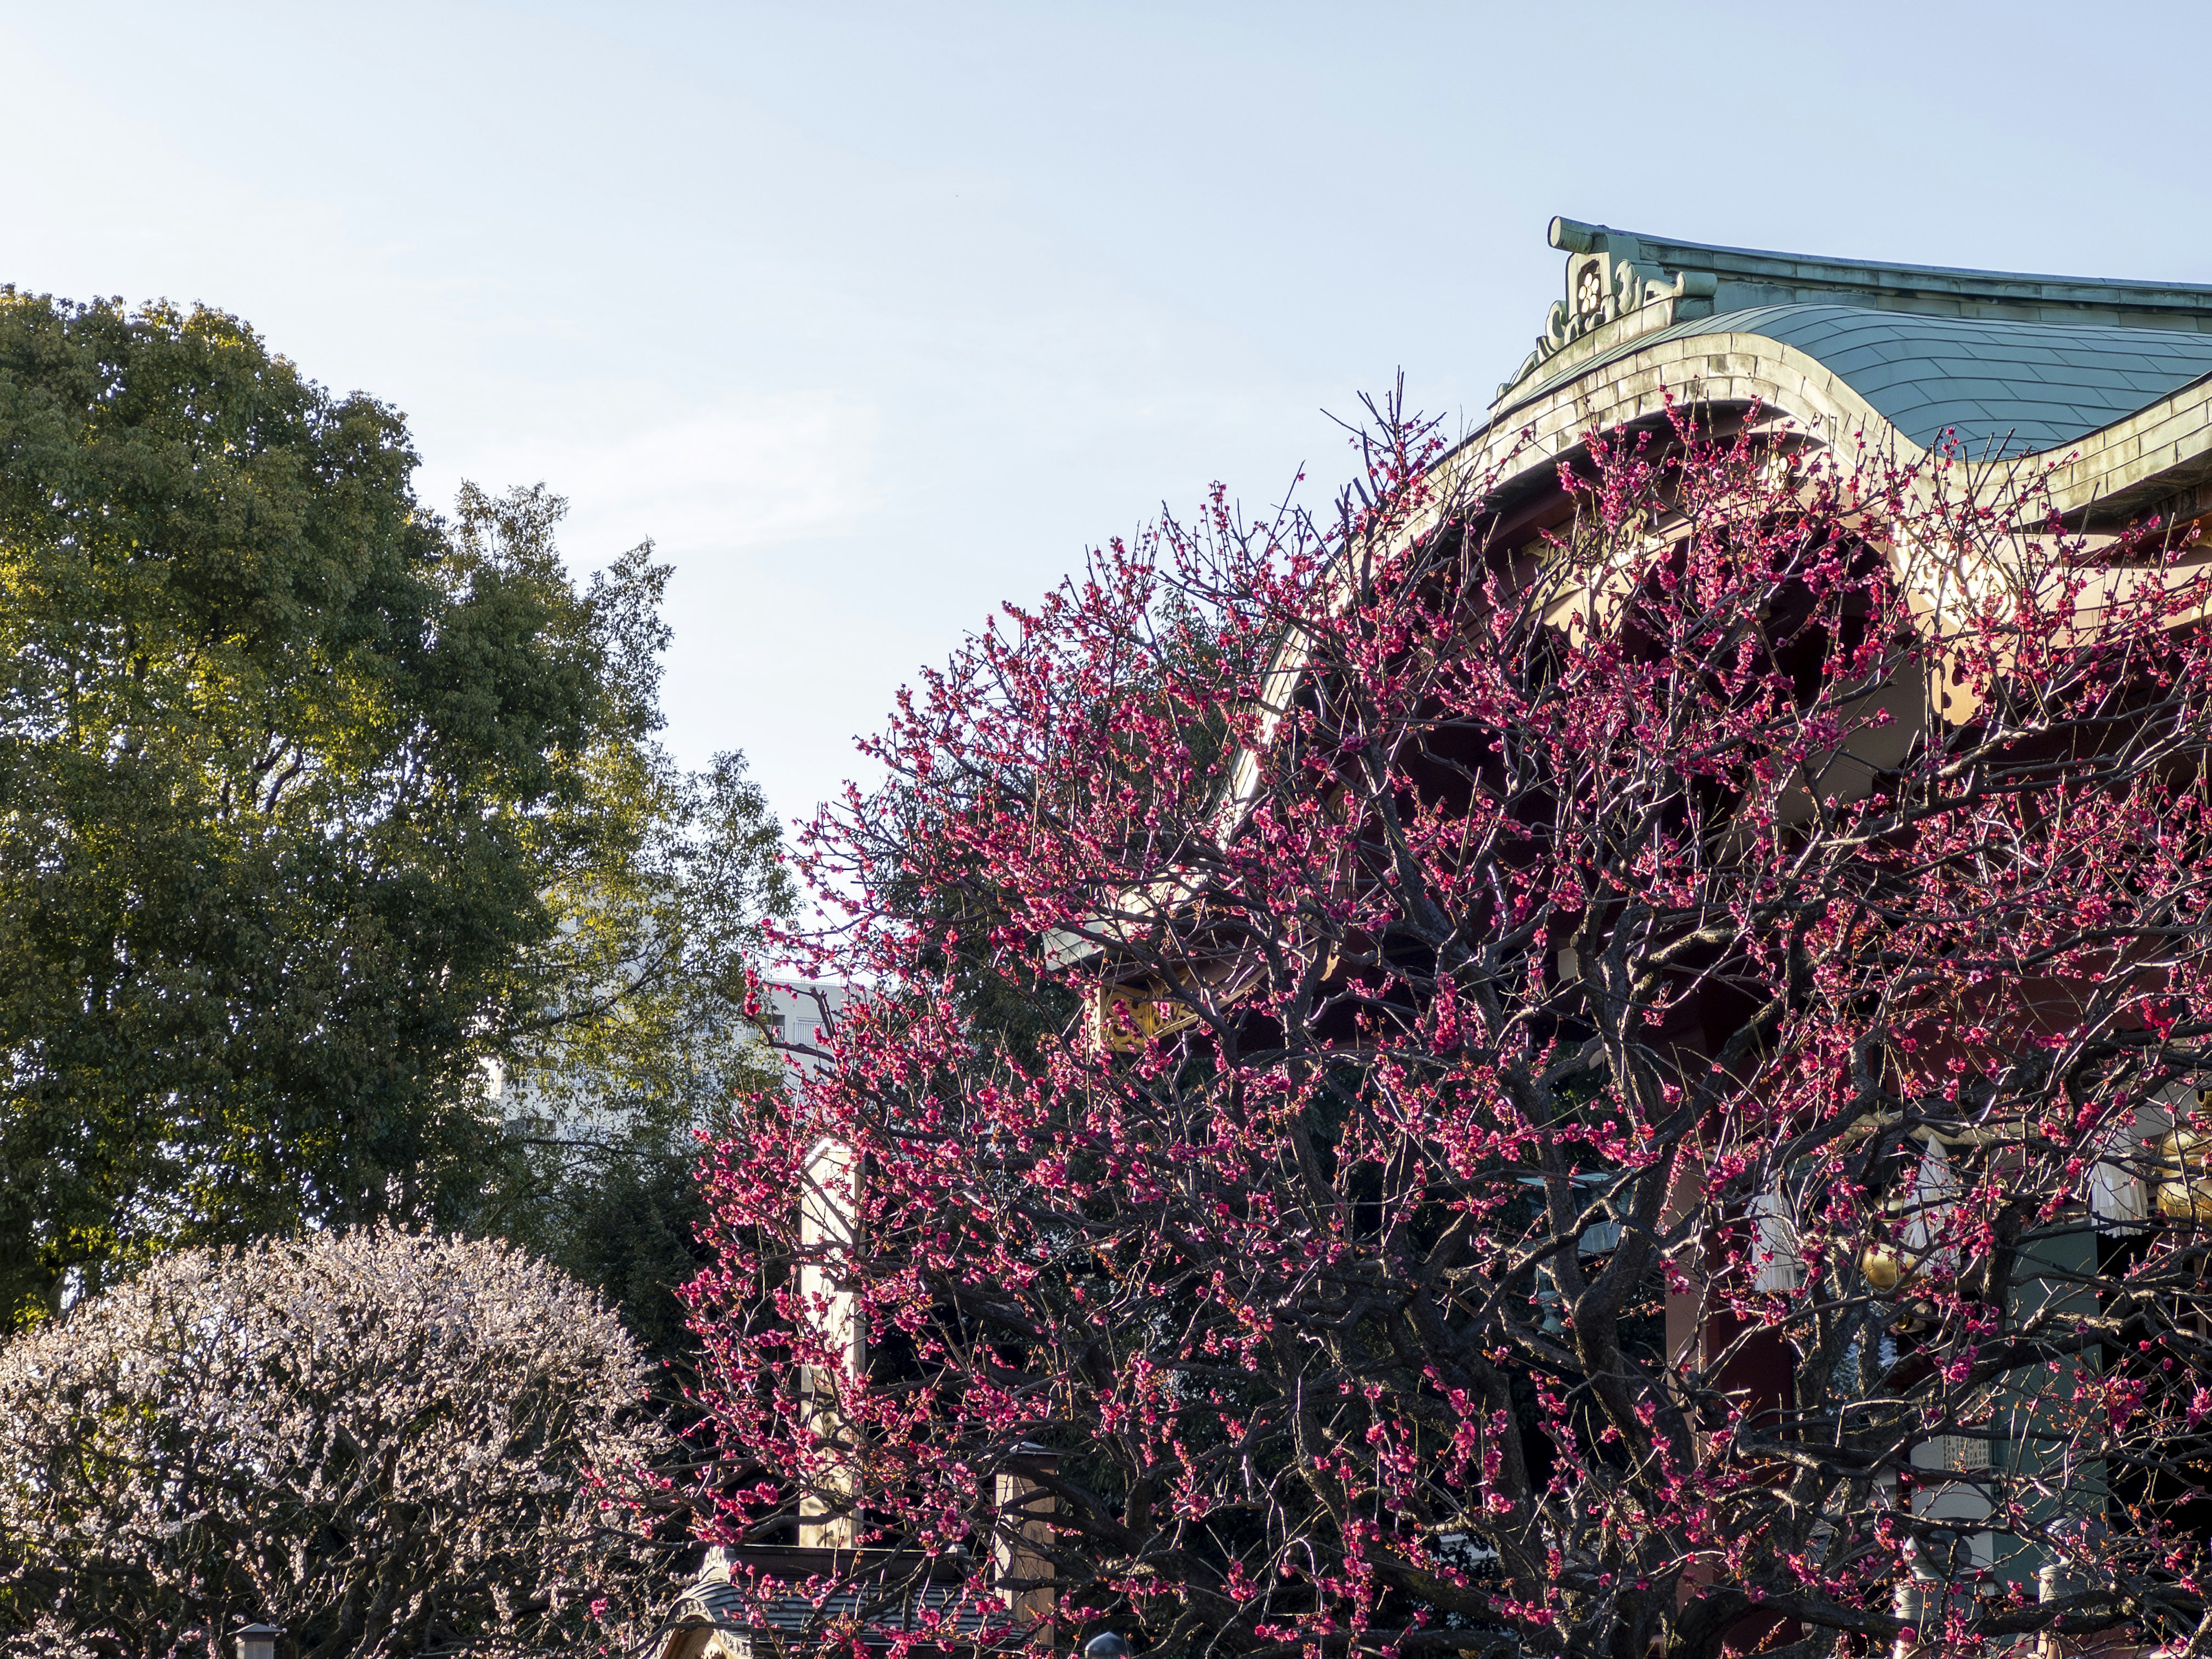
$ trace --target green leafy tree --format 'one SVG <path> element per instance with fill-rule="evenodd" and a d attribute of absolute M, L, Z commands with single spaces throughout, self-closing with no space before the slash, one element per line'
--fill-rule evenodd
<path fill-rule="evenodd" d="M 501 1101 L 493 1079 L 622 1062 L 600 1104 L 665 1132 L 678 1115 L 672 1051 L 730 972 L 748 907 L 775 900 L 774 831 L 734 760 L 705 781 L 685 778 L 654 744 L 665 568 L 640 547 L 581 588 L 566 575 L 552 537 L 562 503 L 540 488 L 496 497 L 465 488 L 451 521 L 425 510 L 411 484 L 416 458 L 400 415 L 363 394 L 335 397 L 221 312 L 61 301 L 0 289 L 0 1324 L 39 1319 L 158 1249 L 281 1230 L 303 1218 L 543 1230 L 540 1115 Z M 710 845 L 750 801 L 751 820 L 734 846 Z"/>
<path fill-rule="evenodd" d="M 671 1400 L 691 1380 L 695 1346 L 678 1291 L 709 1259 L 695 1232 L 708 1213 L 692 1178 L 700 1149 L 693 1132 L 722 1127 L 736 1092 L 781 1085 L 782 1070 L 745 1008 L 760 919 L 787 910 L 792 896 L 775 821 L 738 755 L 723 754 L 704 775 L 680 775 L 665 766 L 631 781 L 650 802 L 641 840 L 624 862 L 593 871 L 551 896 L 560 925 L 538 961 L 544 981 L 533 1018 L 517 1030 L 505 1056 L 502 1100 L 514 1164 L 495 1199 L 498 1231 L 540 1249 L 618 1308 L 648 1356 L 667 1367 Z"/>

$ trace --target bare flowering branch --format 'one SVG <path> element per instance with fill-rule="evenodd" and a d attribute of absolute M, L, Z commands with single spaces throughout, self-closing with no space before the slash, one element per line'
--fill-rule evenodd
<path fill-rule="evenodd" d="M 2042 1630 L 2183 1636 L 2201 1622 L 2212 1341 L 2197 1091 L 2212 1063 L 2208 567 L 2182 537 L 2070 531 L 2040 506 L 2036 476 L 1896 466 L 1761 424 L 1593 434 L 1546 496 L 1508 498 L 1386 407 L 1336 518 L 1242 520 L 1227 502 L 1097 555 L 1083 577 L 979 637 L 904 701 L 876 750 L 896 786 L 823 817 L 805 844 L 817 880 L 854 902 L 831 962 L 885 988 L 846 1018 L 831 1065 L 745 1111 L 712 1161 L 720 1264 L 695 1288 L 726 1469 L 715 1535 L 755 1547 L 808 1540 L 974 1563 L 967 1613 L 984 1637 L 1121 1622 L 1169 1653 L 1686 1655 L 1915 1640 L 1968 1653 Z M 849 1225 L 799 1199 L 833 1147 Z"/>
<path fill-rule="evenodd" d="M 280 1624 L 301 1656 L 538 1653 L 549 1643 L 618 1638 L 647 1613 L 669 1577 L 635 1520 L 665 1448 L 655 1417 L 640 1412 L 646 1369 L 613 1315 L 557 1271 L 501 1244 L 366 1230 L 232 1251 L 180 1252 L 58 1321 L 16 1337 L 0 1357 L 0 1602 L 24 1652 L 126 1659 L 195 1653 L 228 1659 L 230 1632 L 255 1620 Z"/>

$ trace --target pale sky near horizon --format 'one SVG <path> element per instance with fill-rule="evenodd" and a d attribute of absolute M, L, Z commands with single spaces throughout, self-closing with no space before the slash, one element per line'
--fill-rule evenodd
<path fill-rule="evenodd" d="M 1554 213 L 1701 241 L 2008 270 L 2212 283 L 2201 79 L 2212 27 L 2200 6 L 1000 4 L 70 4 L 0 3 L 0 279 L 33 291 L 204 301 L 241 315 L 325 385 L 369 392 L 407 412 L 434 506 L 465 476 L 492 488 L 543 480 L 574 502 L 563 547 L 580 571 L 649 535 L 675 564 L 666 740 L 688 764 L 742 748 L 781 813 L 798 817 L 856 769 L 851 740 L 1005 599 L 1033 599 L 1094 545 L 1222 479 L 1246 501 L 1273 498 L 1304 464 L 1317 505 L 1350 467 L 1335 412 L 1404 372 L 1417 406 L 1472 418 L 1526 350 L 1560 281 L 1544 227 Z"/>

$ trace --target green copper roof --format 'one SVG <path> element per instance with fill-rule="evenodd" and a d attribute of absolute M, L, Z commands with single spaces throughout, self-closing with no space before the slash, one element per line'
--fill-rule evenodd
<path fill-rule="evenodd" d="M 1936 316 L 1836 304 L 1780 304 L 1686 320 L 1637 337 L 1540 381 L 1513 398 L 1515 406 L 1663 341 L 1731 333 L 1758 335 L 1802 351 L 1838 375 L 1911 442 L 1931 449 L 1949 433 L 1968 454 L 2017 454 L 2059 447 L 2162 399 L 2212 371 L 2212 334 L 2120 325 L 2084 325 Z"/>
<path fill-rule="evenodd" d="M 1687 270 L 1711 277 L 1711 313 L 1786 304 L 1842 304 L 1958 318 L 2212 331 L 2212 285 L 2008 272 L 1837 258 L 1704 244 L 1559 218 L 1553 220 L 1548 239 L 1553 247 L 1588 252 L 1597 249 L 1660 274 Z"/>

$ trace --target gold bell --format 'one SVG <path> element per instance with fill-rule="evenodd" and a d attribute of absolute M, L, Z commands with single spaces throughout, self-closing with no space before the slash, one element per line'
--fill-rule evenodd
<path fill-rule="evenodd" d="M 1922 1267 L 1922 1255 L 1905 1249 L 1900 1242 L 1917 1212 L 1912 1194 L 1893 1194 L 1882 1206 L 1885 1228 L 1890 1237 L 1869 1243 L 1858 1259 L 1861 1273 L 1876 1294 L 1888 1295 L 1909 1283 Z"/>
<path fill-rule="evenodd" d="M 2171 1219 L 2212 1224 L 2212 1171 L 2207 1169 L 2207 1152 L 2212 1150 L 2212 1135 L 2197 1128 L 2177 1128 L 2159 1141 L 2160 1161 L 2166 1176 L 2158 1185 L 2155 1201 L 2161 1214 Z"/>
<path fill-rule="evenodd" d="M 1917 1261 L 1891 1243 L 1878 1242 L 1867 1244 L 1859 1259 L 1860 1273 L 1876 1294 L 1889 1295 L 1911 1277 L 1918 1265 Z"/>

